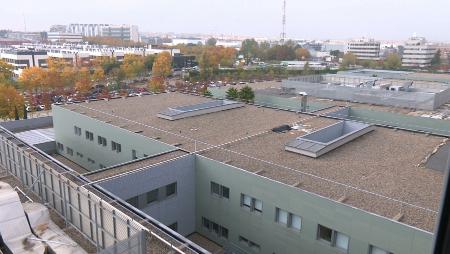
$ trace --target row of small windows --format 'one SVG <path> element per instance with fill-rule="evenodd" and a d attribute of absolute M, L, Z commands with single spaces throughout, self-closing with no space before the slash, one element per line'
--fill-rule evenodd
<path fill-rule="evenodd" d="M 135 207 L 139 209 L 140 209 L 144 208 L 150 204 L 161 201 L 176 195 L 177 193 L 177 182 L 176 182 L 169 184 L 160 188 L 155 189 L 143 194 L 127 199 L 126 202 Z"/>
<path fill-rule="evenodd" d="M 228 239 L 228 229 L 204 217 L 202 217 L 202 226 L 211 233 L 215 234 L 217 237 L 222 238 Z"/>
<path fill-rule="evenodd" d="M 70 156 L 74 156 L 74 150 L 72 148 L 68 147 L 67 146 L 65 150 L 64 147 L 64 145 L 62 143 L 58 142 L 57 143 L 57 150 L 61 152 L 64 152 L 64 150 L 66 154 Z M 76 152 L 76 156 L 82 158 L 85 156 L 82 153 L 78 152 Z M 92 158 L 87 158 L 87 161 L 90 163 L 95 164 L 95 160 L 91 159 Z M 100 163 L 100 168 L 104 168 L 106 167 L 101 164 Z"/>
<path fill-rule="evenodd" d="M 350 237 L 345 234 L 327 227 L 319 224 L 317 230 L 317 239 L 333 247 L 343 251 L 348 251 L 349 247 Z M 280 208 L 276 207 L 275 222 L 295 231 L 300 231 L 302 228 L 302 217 L 298 215 Z M 258 214 L 263 214 L 263 202 L 260 200 L 246 194 L 241 193 L 240 200 L 240 206 L 249 211 Z M 230 192 L 229 188 L 211 181 L 211 191 L 212 195 L 229 199 Z M 239 238 L 239 242 L 253 250 L 259 252 L 260 250 L 260 246 L 244 237 L 240 236 Z M 394 254 L 384 250 L 375 246 L 371 245 L 369 247 L 369 254 Z M 203 217 L 202 219 L 203 226 L 205 227 Z"/>
<path fill-rule="evenodd" d="M 118 143 L 114 141 L 111 141 L 111 147 L 112 151 L 117 151 L 115 152 L 120 153 L 121 151 L 121 144 Z M 99 135 L 97 138 L 97 141 L 99 145 L 106 147 L 107 145 L 107 140 L 106 138 Z M 86 140 L 93 141 L 94 139 L 94 133 L 87 130 L 85 130 L 85 138 Z M 75 135 L 80 136 L 81 136 L 82 131 L 80 127 L 76 126 L 74 126 L 74 131 Z"/>

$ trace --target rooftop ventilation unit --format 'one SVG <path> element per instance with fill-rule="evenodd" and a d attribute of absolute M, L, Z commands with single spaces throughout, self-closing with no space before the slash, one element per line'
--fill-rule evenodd
<path fill-rule="evenodd" d="M 169 120 L 175 120 L 206 114 L 237 108 L 245 106 L 243 105 L 245 104 L 237 102 L 228 100 L 215 100 L 197 104 L 177 107 L 173 108 L 169 108 L 166 110 L 157 114 L 158 117 Z"/>
<path fill-rule="evenodd" d="M 376 128 L 372 125 L 351 121 L 341 121 L 339 122 L 311 133 L 302 136 L 288 142 L 285 146 L 285 150 L 293 152 L 311 157 L 316 158 L 365 134 L 375 129 Z"/>

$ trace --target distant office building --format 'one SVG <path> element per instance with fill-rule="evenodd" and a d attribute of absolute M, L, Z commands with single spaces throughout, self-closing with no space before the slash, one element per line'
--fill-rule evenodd
<path fill-rule="evenodd" d="M 9 50 L 0 53 L 0 58 L 6 62 L 12 65 L 14 69 L 13 72 L 14 77 L 19 77 L 23 69 L 33 67 L 38 67 L 47 68 L 47 61 L 48 57 L 46 51 L 34 50 Z"/>
<path fill-rule="evenodd" d="M 363 38 L 364 39 L 353 40 L 347 43 L 347 52 L 350 52 L 354 54 L 360 60 L 379 60 L 380 58 L 380 42 L 373 39 L 369 39 Z"/>
<path fill-rule="evenodd" d="M 435 46 L 427 42 L 425 38 L 421 37 L 414 37 L 409 38 L 409 40 L 405 42 L 405 45 L 403 50 L 403 54 L 402 65 L 406 67 L 421 67 L 419 68 L 430 66 L 433 58 L 437 50 Z"/>
<path fill-rule="evenodd" d="M 138 26 L 126 25 L 108 25 L 110 26 L 103 27 L 101 36 L 105 37 L 109 37 L 119 39 L 123 41 L 133 41 L 138 42 L 139 40 Z"/>
<path fill-rule="evenodd" d="M 58 32 L 63 33 L 67 32 L 67 26 L 65 25 L 52 25 L 50 28 L 49 32 Z"/>
<path fill-rule="evenodd" d="M 77 33 L 81 34 L 86 37 L 89 37 L 102 36 L 102 28 L 105 27 L 110 26 L 106 24 L 70 24 L 68 28 L 68 32 L 71 33 Z"/>
<path fill-rule="evenodd" d="M 63 42 L 74 43 L 78 43 L 83 41 L 83 38 L 81 34 L 74 33 L 56 32 L 49 32 L 48 35 L 48 41 L 53 42 Z"/>
<path fill-rule="evenodd" d="M 121 40 L 130 41 L 139 41 L 139 36 L 138 27 L 133 25 L 122 25 L 100 24 L 70 24 L 67 32 L 73 33 L 77 33 L 81 34 L 86 37 L 94 37 L 99 36 L 116 38 Z"/>
<path fill-rule="evenodd" d="M 45 41 L 47 38 L 47 33 L 45 32 L 25 32 L 15 31 L 11 31 L 7 33 L 6 37 L 11 39 L 22 40 L 26 40 L 34 42 L 38 42 Z"/>

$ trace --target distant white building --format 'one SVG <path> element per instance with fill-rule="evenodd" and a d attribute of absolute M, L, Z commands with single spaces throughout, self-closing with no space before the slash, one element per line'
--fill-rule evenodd
<path fill-rule="evenodd" d="M 83 41 L 83 38 L 81 34 L 74 33 L 54 32 L 49 32 L 47 35 L 47 37 L 48 41 L 53 42 L 63 42 L 74 43 L 78 43 Z"/>
<path fill-rule="evenodd" d="M 13 66 L 13 74 L 15 78 L 19 77 L 24 69 L 32 67 L 36 67 L 47 68 L 47 61 L 48 57 L 46 51 L 34 50 L 7 50 L 0 53 L 0 59 L 1 59 Z"/>
<path fill-rule="evenodd" d="M 379 60 L 380 58 L 380 42 L 373 39 L 361 38 L 363 39 L 353 40 L 348 42 L 346 52 L 350 52 L 354 54 L 359 60 Z"/>
<path fill-rule="evenodd" d="M 68 28 L 68 33 L 80 34 L 86 37 L 98 37 L 96 36 L 105 37 L 110 37 L 115 38 L 126 41 L 132 41 L 139 42 L 139 35 L 138 26 L 132 25 L 123 25 L 101 24 L 70 24 Z"/>
<path fill-rule="evenodd" d="M 402 65 L 406 67 L 419 67 L 421 68 L 430 66 L 433 58 L 437 51 L 435 45 L 428 43 L 425 38 L 421 37 L 411 37 L 405 44 L 402 59 Z"/>

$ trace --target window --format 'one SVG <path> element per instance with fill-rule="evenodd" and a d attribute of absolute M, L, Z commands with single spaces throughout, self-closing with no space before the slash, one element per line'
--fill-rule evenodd
<path fill-rule="evenodd" d="M 95 161 L 93 159 L 89 158 L 88 157 L 88 162 L 93 163 L 91 164 L 95 164 Z"/>
<path fill-rule="evenodd" d="M 137 151 L 133 149 L 132 152 L 132 159 L 135 160 L 138 158 L 137 155 Z"/>
<path fill-rule="evenodd" d="M 102 169 L 106 167 L 102 164 L 99 164 L 100 169 Z"/>
<path fill-rule="evenodd" d="M 85 131 L 85 136 L 87 140 L 93 141 L 94 137 L 93 133 L 89 131 Z"/>
<path fill-rule="evenodd" d="M 276 217 L 275 221 L 279 223 L 287 226 L 287 227 L 298 231 L 301 230 L 302 223 L 302 219 L 301 217 L 297 215 L 284 210 L 279 208 L 276 208 Z"/>
<path fill-rule="evenodd" d="M 67 148 L 67 153 L 68 155 L 73 156 L 73 149 L 72 149 L 68 147 Z"/>
<path fill-rule="evenodd" d="M 229 199 L 229 188 L 221 185 L 214 182 L 211 182 L 211 193 L 217 196 L 222 198 L 226 198 Z"/>
<path fill-rule="evenodd" d="M 82 129 L 76 126 L 74 126 L 74 129 L 75 135 L 81 136 L 81 132 L 83 132 L 80 130 Z"/>
<path fill-rule="evenodd" d="M 158 199 L 158 191 L 159 193 L 158 189 L 154 189 L 156 190 L 153 190 L 149 192 L 148 191 L 146 196 L 147 202 L 147 204 L 149 204 L 157 201 Z"/>
<path fill-rule="evenodd" d="M 107 146 L 107 142 L 106 138 L 99 136 L 98 137 L 98 144 L 103 146 Z"/>
<path fill-rule="evenodd" d="M 291 226 L 292 228 L 297 230 L 301 230 L 301 217 L 297 215 L 292 214 L 291 217 Z"/>
<path fill-rule="evenodd" d="M 117 153 L 121 152 L 121 144 L 118 143 L 114 141 L 111 141 L 111 146 L 112 150 L 117 152 Z"/>
<path fill-rule="evenodd" d="M 78 157 L 83 158 L 83 154 L 82 154 L 78 152 L 76 153 Z"/>
<path fill-rule="evenodd" d="M 212 221 L 211 221 L 204 217 L 202 217 L 202 224 L 203 228 L 204 228 L 210 232 L 215 234 L 217 237 L 221 237 L 227 239 L 228 239 L 228 229 Z"/>
<path fill-rule="evenodd" d="M 279 223 L 287 225 L 288 223 L 288 212 L 285 211 L 281 209 L 277 208 L 277 214 L 276 212 L 277 220 L 275 220 Z"/>
<path fill-rule="evenodd" d="M 241 194 L 241 206 L 247 208 L 251 211 L 253 212 L 257 212 L 261 213 L 262 211 L 262 201 L 252 197 L 245 194 Z"/>
<path fill-rule="evenodd" d="M 332 246 L 348 252 L 350 237 L 342 233 L 319 224 L 318 227 L 318 239 L 322 241 L 326 242 Z"/>
<path fill-rule="evenodd" d="M 369 254 L 392 254 L 392 253 L 377 247 L 372 245 L 370 245 Z"/>
<path fill-rule="evenodd" d="M 342 233 L 336 231 L 335 236 L 335 246 L 340 249 L 347 251 L 348 250 L 349 242 L 349 237 L 346 235 Z"/>
<path fill-rule="evenodd" d="M 57 149 L 61 151 L 64 151 L 64 145 L 58 142 L 57 145 Z"/>
<path fill-rule="evenodd" d="M 177 184 L 176 182 L 171 184 L 170 184 L 166 186 L 166 197 L 168 197 L 176 194 L 177 188 Z"/>
<path fill-rule="evenodd" d="M 318 228 L 318 235 L 320 240 L 323 240 L 327 242 L 331 243 L 332 237 L 332 229 L 325 227 L 321 225 L 319 225 Z"/>
<path fill-rule="evenodd" d="M 239 243 L 244 246 L 248 247 L 254 251 L 255 252 L 260 252 L 261 248 L 260 245 L 255 243 L 256 242 L 251 241 L 246 238 L 242 236 L 239 236 Z"/>

